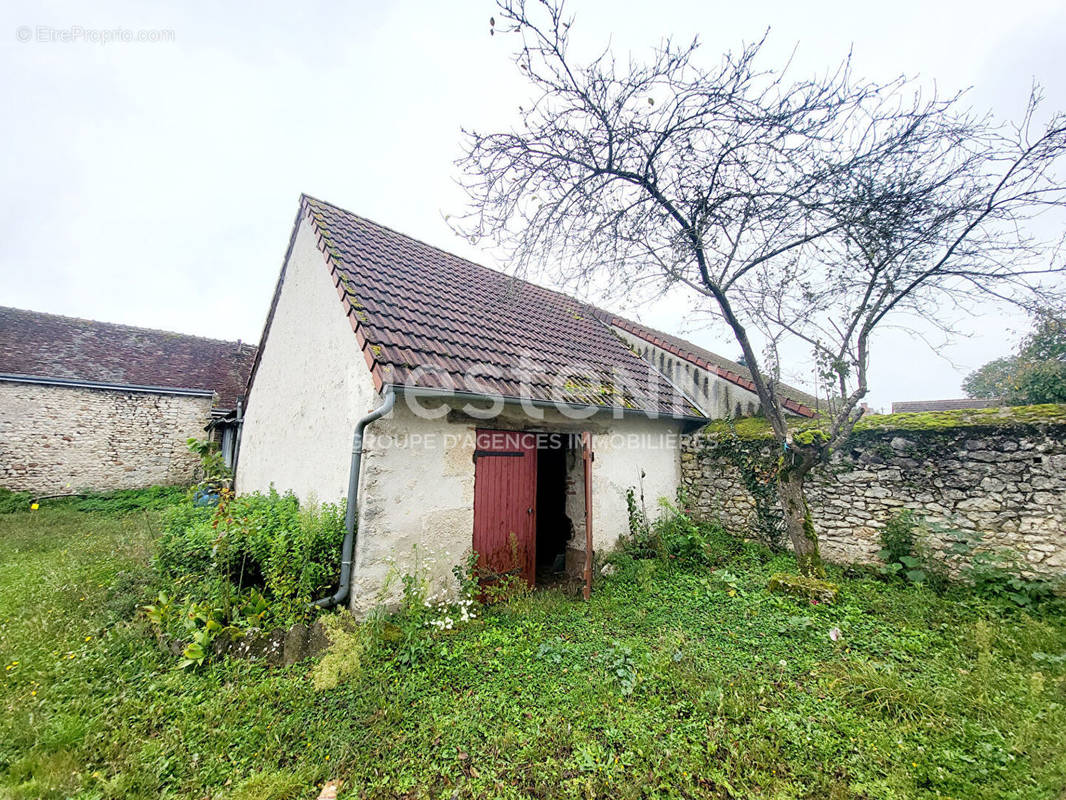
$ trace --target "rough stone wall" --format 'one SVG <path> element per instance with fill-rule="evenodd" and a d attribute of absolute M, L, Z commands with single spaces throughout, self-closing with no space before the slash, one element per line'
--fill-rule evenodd
<path fill-rule="evenodd" d="M 850 563 L 873 562 L 880 547 L 879 532 L 886 520 L 904 508 L 912 509 L 933 524 L 931 547 L 943 550 L 962 538 L 952 533 L 981 534 L 983 546 L 1012 548 L 1024 558 L 1033 574 L 1060 575 L 1066 572 L 1066 425 L 977 427 L 927 431 L 871 431 L 856 435 L 823 466 L 813 471 L 808 483 L 808 499 L 825 558 Z M 707 440 L 701 435 L 687 438 L 682 447 L 682 478 L 697 516 L 720 519 L 727 528 L 740 534 L 752 530 L 755 506 L 736 469 L 723 457 L 706 453 Z M 767 453 L 777 446 L 767 442 Z"/>
<path fill-rule="evenodd" d="M 203 436 L 211 415 L 212 397 L 205 397 L 125 392 L 101 389 L 84 389 L 0 381 L 0 487 L 49 495 L 85 490 L 102 491 L 160 485 L 179 485 L 195 482 L 199 468 L 199 458 L 187 450 L 186 438 Z"/>

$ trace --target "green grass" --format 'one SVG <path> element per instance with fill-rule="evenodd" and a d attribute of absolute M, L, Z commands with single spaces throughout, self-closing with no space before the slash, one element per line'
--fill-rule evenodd
<path fill-rule="evenodd" d="M 1054 607 L 1030 617 L 960 595 L 946 598 L 865 576 L 832 571 L 844 598 L 837 606 L 811 605 L 765 592 L 770 574 L 792 569 L 788 557 L 765 559 L 750 547 L 731 557 L 723 574 L 663 561 L 619 559 L 618 573 L 599 584 L 588 604 L 550 591 L 511 601 L 452 634 L 438 634 L 415 668 L 400 669 L 388 645 L 375 639 L 353 649 L 360 661 L 332 690 L 314 689 L 314 662 L 277 670 L 231 659 L 192 671 L 176 669 L 177 659 L 157 648 L 133 606 L 153 588 L 146 564 L 158 531 L 156 512 L 83 511 L 61 506 L 0 516 L 0 798 L 211 797 L 314 798 L 323 780 L 344 778 L 342 797 L 553 798 L 737 797 L 798 798 L 854 797 L 1061 798 L 1066 779 L 1066 666 L 1066 620 Z"/>

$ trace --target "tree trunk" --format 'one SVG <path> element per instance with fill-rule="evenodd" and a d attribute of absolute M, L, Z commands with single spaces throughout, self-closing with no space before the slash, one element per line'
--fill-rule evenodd
<path fill-rule="evenodd" d="M 784 521 L 794 552 L 800 572 L 806 576 L 821 578 L 826 575 L 819 551 L 817 537 L 805 497 L 804 482 L 806 470 L 796 467 L 782 469 L 778 479 L 778 492 L 784 514 Z"/>

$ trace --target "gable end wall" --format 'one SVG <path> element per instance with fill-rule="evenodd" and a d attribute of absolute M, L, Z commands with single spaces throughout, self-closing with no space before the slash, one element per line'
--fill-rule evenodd
<path fill-rule="evenodd" d="M 303 501 L 337 502 L 345 498 L 351 453 L 351 439 L 356 422 L 376 405 L 376 394 L 369 371 L 331 277 L 329 267 L 317 247 L 315 233 L 306 217 L 301 218 L 284 270 L 283 281 L 247 403 L 236 480 L 238 492 L 268 491 L 272 484 L 279 492 L 292 491 Z"/>

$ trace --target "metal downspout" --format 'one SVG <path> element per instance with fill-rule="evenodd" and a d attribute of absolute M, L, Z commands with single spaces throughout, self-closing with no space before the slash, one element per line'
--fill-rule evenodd
<path fill-rule="evenodd" d="M 236 413 L 234 429 L 234 438 L 232 462 L 231 471 L 233 475 L 234 489 L 236 484 L 236 475 L 240 449 L 241 437 L 243 426 L 243 398 L 238 398 L 236 405 Z"/>
<path fill-rule="evenodd" d="M 350 594 L 353 556 L 356 534 L 358 490 L 363 446 L 363 434 L 367 425 L 390 412 L 395 404 L 396 397 L 394 389 L 390 386 L 386 388 L 382 405 L 360 419 L 357 423 L 354 431 L 348 488 L 345 521 L 345 537 L 342 545 L 341 564 L 338 590 L 331 596 L 314 601 L 311 607 L 331 608 L 345 601 Z"/>

